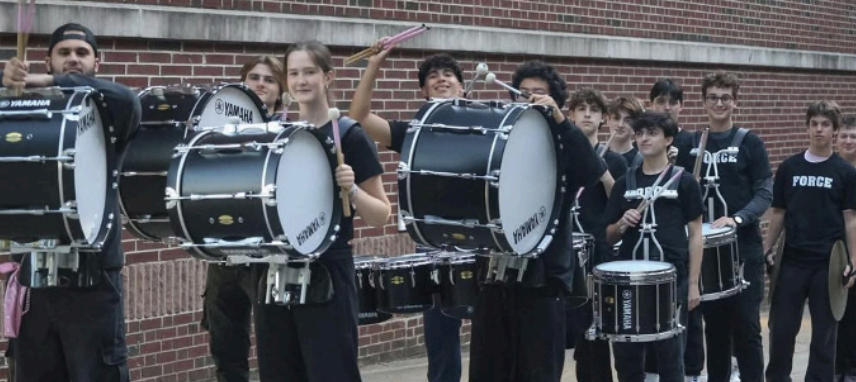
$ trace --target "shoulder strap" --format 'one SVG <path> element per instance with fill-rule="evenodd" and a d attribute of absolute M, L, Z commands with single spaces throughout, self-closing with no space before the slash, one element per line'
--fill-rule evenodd
<path fill-rule="evenodd" d="M 678 171 L 684 171 L 684 168 L 680 166 L 672 166 L 672 168 L 669 174 L 668 173 L 668 178 L 670 178 L 675 175 Z M 668 190 L 678 190 L 680 183 L 680 179 L 678 179 L 669 186 Z"/>
<path fill-rule="evenodd" d="M 357 121 L 348 117 L 339 117 L 339 127 L 340 139 L 344 139 L 344 138 L 351 129 L 354 126 L 358 123 Z"/>
<path fill-rule="evenodd" d="M 739 127 L 732 140 L 731 147 L 737 147 L 739 148 L 748 133 L 749 133 L 749 129 L 743 128 L 744 127 Z"/>
<path fill-rule="evenodd" d="M 636 155 L 631 165 L 631 167 L 638 167 L 642 165 L 643 160 L 643 156 L 637 151 Z"/>
<path fill-rule="evenodd" d="M 631 166 L 628 170 L 625 177 L 626 181 L 625 186 L 626 191 L 636 190 L 637 186 L 637 182 L 636 175 L 638 166 Z"/>

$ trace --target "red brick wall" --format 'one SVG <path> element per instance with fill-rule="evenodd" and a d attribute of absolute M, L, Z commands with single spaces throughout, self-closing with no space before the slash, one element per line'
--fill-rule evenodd
<path fill-rule="evenodd" d="M 771 7 L 724 0 L 716 7 L 673 1 L 644 1 L 665 6 L 664 16 L 655 16 L 653 6 L 631 6 L 622 1 L 580 1 L 577 6 L 562 6 L 539 1 L 464 0 L 462 5 L 444 6 L 442 10 L 467 15 L 440 21 L 477 25 L 490 24 L 534 29 L 524 21 L 507 19 L 519 15 L 510 9 L 525 6 L 521 20 L 537 20 L 551 30 L 678 39 L 672 28 L 652 24 L 653 20 L 683 25 L 690 23 L 677 15 L 678 8 L 697 12 L 691 28 L 680 28 L 685 35 L 711 33 L 710 41 L 825 50 L 856 50 L 845 42 L 854 27 L 841 25 L 847 17 L 854 17 L 853 9 L 842 1 L 826 1 L 823 6 L 783 0 L 762 19 L 759 10 Z M 207 348 L 207 334 L 198 328 L 204 279 L 204 265 L 181 251 L 135 240 L 127 235 L 124 244 L 129 261 L 125 271 L 127 329 L 133 380 L 181 381 L 210 379 L 214 376 Z M 804 108 L 811 100 L 835 99 L 850 113 L 856 112 L 856 73 L 727 67 L 739 73 L 743 83 L 735 120 L 761 134 L 767 145 L 774 165 L 805 147 Z M 135 87 L 184 82 L 203 83 L 235 79 L 241 63 L 258 54 L 283 54 L 285 46 L 152 41 L 125 39 L 101 39 L 104 62 L 99 75 Z M 649 86 L 660 77 L 672 77 L 684 85 L 686 102 L 681 124 L 693 130 L 707 121 L 700 104 L 700 79 L 705 72 L 722 68 L 709 66 L 565 58 L 549 58 L 569 82 L 571 88 L 596 87 L 610 97 L 627 94 L 646 99 Z M 330 0 L 310 2 L 282 1 L 145 1 L 139 3 L 217 7 L 248 7 L 321 14 L 350 14 L 356 12 L 355 16 L 405 20 L 416 17 L 415 11 L 439 6 L 439 1 L 423 2 L 380 0 Z M 378 83 L 372 107 L 384 117 L 409 119 L 423 103 L 418 92 L 415 69 L 419 61 L 430 52 L 394 52 Z M 360 329 L 360 358 L 366 363 L 422 352 L 421 319 L 418 315 Z M 405 235 L 397 235 L 393 217 L 383 229 L 371 229 L 357 225 L 357 253 L 397 255 L 412 251 L 412 244 Z M 467 53 L 456 54 L 470 77 L 476 62 L 486 61 L 499 78 L 507 81 L 518 64 L 531 57 Z M 335 95 L 344 111 L 362 70 L 342 67 L 337 74 Z M 398 157 L 387 151 L 380 152 L 387 172 L 382 178 L 392 203 L 397 202 L 394 172 Z M 743 32 L 726 34 L 728 24 L 752 17 L 760 23 Z M 505 92 L 477 85 L 475 99 L 507 99 Z M 41 60 L 47 40 L 35 35 L 31 40 L 30 59 Z M 0 35 L 0 58 L 5 59 L 13 54 L 14 36 Z M 355 52 L 355 48 L 334 47 L 337 67 L 344 56 Z M 574 21 L 560 21 L 559 14 L 570 15 Z M 474 16 L 473 4 L 482 6 Z M 717 10 L 734 5 L 728 13 Z M 822 15 L 824 22 L 812 22 Z M 44 70 L 37 63 L 33 70 Z M 0 369 L 1 380 L 6 369 Z"/>
<path fill-rule="evenodd" d="M 151 4 L 183 7 L 262 11 L 276 13 L 334 16 L 470 26 L 483 26 L 574 33 L 606 35 L 698 42 L 737 44 L 768 47 L 854 53 L 856 48 L 852 43 L 856 30 L 853 20 L 856 15 L 856 7 L 849 0 L 757 0 L 753 1 L 737 0 L 588 0 L 566 1 L 544 0 L 459 0 L 453 2 L 442 0 L 100 0 L 104 2 Z"/>

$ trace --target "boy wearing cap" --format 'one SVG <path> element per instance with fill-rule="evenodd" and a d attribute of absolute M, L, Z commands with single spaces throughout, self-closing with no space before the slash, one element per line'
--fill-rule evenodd
<path fill-rule="evenodd" d="M 28 310 L 23 314 L 18 335 L 10 344 L 17 382 L 95 381 L 99 382 L 128 381 L 127 350 L 125 342 L 121 268 L 124 262 L 124 255 L 121 248 L 121 225 L 117 214 L 112 224 L 113 228 L 99 253 L 102 269 L 100 282 L 95 287 L 80 289 L 59 287 L 30 289 Z M 29 65 L 18 58 L 13 58 L 4 66 L 2 82 L 3 87 L 45 87 L 56 86 L 64 88 L 88 86 L 98 90 L 102 95 L 106 104 L 105 112 L 110 115 L 116 138 L 117 161 L 122 157 L 126 144 L 138 125 L 140 118 L 140 103 L 134 92 L 122 85 L 94 78 L 100 63 L 96 38 L 89 29 L 79 24 L 66 24 L 56 29 L 52 34 L 46 59 L 47 74 L 29 74 Z"/>

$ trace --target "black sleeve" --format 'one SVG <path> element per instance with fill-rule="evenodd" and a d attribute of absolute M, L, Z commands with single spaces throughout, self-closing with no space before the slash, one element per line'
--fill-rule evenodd
<path fill-rule="evenodd" d="M 410 127 L 409 122 L 398 120 L 387 120 L 390 128 L 390 144 L 388 148 L 400 154 L 402 150 L 407 130 Z"/>
<path fill-rule="evenodd" d="M 772 172 L 770 166 L 767 152 L 763 142 L 758 136 L 750 132 L 746 138 L 747 146 L 749 153 L 749 179 L 752 184 L 753 192 L 752 198 L 742 210 L 736 212 L 744 219 L 743 225 L 755 222 L 764 214 L 769 207 L 772 201 L 772 193 L 771 186 Z"/>
<path fill-rule="evenodd" d="M 691 151 L 694 147 L 694 133 L 689 132 L 687 131 L 686 137 L 675 141 L 675 147 L 679 150 L 675 165 L 682 167 L 689 172 L 693 171 L 696 157 L 691 155 Z"/>
<path fill-rule="evenodd" d="M 683 217 L 686 223 L 693 221 L 700 217 L 703 211 L 702 197 L 700 187 L 698 183 L 694 178 L 692 173 L 684 171 L 681 176 L 680 183 L 679 196 Z"/>
<path fill-rule="evenodd" d="M 79 74 L 64 74 L 54 76 L 54 85 L 61 87 L 71 87 L 88 86 L 97 90 L 102 94 L 107 105 L 107 113 L 111 116 L 117 139 L 116 145 L 119 151 L 124 151 L 125 144 L 132 138 L 140 123 L 141 109 L 139 98 L 126 86 L 113 82 Z"/>
<path fill-rule="evenodd" d="M 787 169 L 790 161 L 786 160 L 779 165 L 774 179 L 772 208 L 786 209 L 785 190 L 787 177 Z"/>
<path fill-rule="evenodd" d="M 604 211 L 602 225 L 604 229 L 609 225 L 618 221 L 623 215 L 627 208 L 625 204 L 624 194 L 626 190 L 626 176 L 622 176 L 616 180 L 609 197 L 606 207 Z"/>
<path fill-rule="evenodd" d="M 842 210 L 856 210 L 856 169 L 848 164 L 846 164 L 844 187 L 843 191 L 842 206 Z"/>
<path fill-rule="evenodd" d="M 623 157 L 619 154 L 609 151 L 607 151 L 604 156 L 605 161 L 609 172 L 614 179 L 618 179 L 619 177 L 623 176 L 627 173 L 628 167 L 626 162 Z"/>
<path fill-rule="evenodd" d="M 580 129 L 574 125 L 566 118 L 565 121 L 558 125 L 559 139 L 565 149 L 560 160 L 569 179 L 569 189 L 573 190 L 583 187 L 590 187 L 597 183 L 602 175 L 607 171 L 607 166 L 603 159 L 599 157 L 588 139 Z"/>
<path fill-rule="evenodd" d="M 364 131 L 359 124 L 355 124 L 349 130 L 342 140 L 342 149 L 346 164 L 352 167 L 355 175 L 355 184 L 359 184 L 373 177 L 383 173 L 383 168 L 378 159 L 377 148 L 375 144 Z"/>

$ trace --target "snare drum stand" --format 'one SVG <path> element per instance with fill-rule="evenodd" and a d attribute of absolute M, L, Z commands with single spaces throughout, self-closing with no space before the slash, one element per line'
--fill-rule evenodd
<path fill-rule="evenodd" d="M 269 263 L 269 268 L 267 274 L 267 291 L 265 301 L 266 304 L 279 304 L 284 305 L 305 304 L 307 293 L 311 278 L 310 259 L 304 260 L 293 260 L 277 263 L 273 262 Z M 301 263 L 299 268 L 289 266 L 289 263 Z"/>

